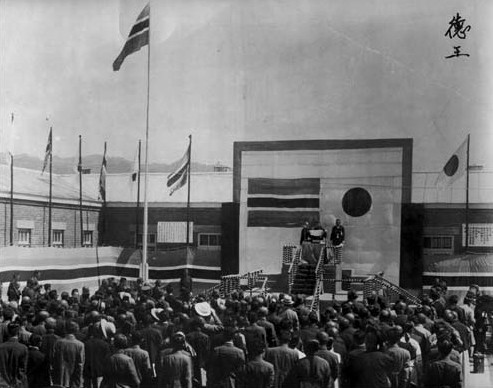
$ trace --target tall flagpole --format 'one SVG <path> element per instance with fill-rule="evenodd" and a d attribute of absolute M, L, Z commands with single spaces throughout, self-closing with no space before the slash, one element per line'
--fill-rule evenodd
<path fill-rule="evenodd" d="M 188 158 L 188 183 L 187 204 L 187 225 L 186 234 L 187 256 L 187 260 L 188 258 L 189 241 L 190 219 L 190 192 L 191 170 L 191 150 L 192 140 L 192 136 L 190 133 L 189 137 Z"/>
<path fill-rule="evenodd" d="M 49 176 L 49 215 L 48 224 L 49 222 L 48 229 L 48 245 L 50 248 L 52 239 L 51 237 L 52 231 L 52 164 L 53 144 L 52 127 L 50 127 L 50 145 L 49 164 L 50 162 L 49 169 L 50 169 Z"/>
<path fill-rule="evenodd" d="M 80 223 L 80 237 L 81 239 L 80 242 L 82 248 L 84 245 L 84 241 L 83 220 L 82 199 L 82 151 L 81 153 L 82 142 L 81 135 L 79 135 L 79 160 L 78 164 L 79 178 L 79 201 Z M 74 241 L 74 246 L 76 245 Z"/>
<path fill-rule="evenodd" d="M 139 138 L 138 149 L 138 158 L 137 179 L 137 190 L 136 211 L 136 243 L 135 248 L 138 249 L 138 245 L 139 225 L 139 219 L 140 197 L 140 177 L 141 155 L 141 141 Z"/>
<path fill-rule="evenodd" d="M 144 186 L 144 202 L 143 237 L 142 266 L 142 277 L 144 281 L 148 281 L 147 256 L 147 246 L 148 224 L 148 201 L 147 197 L 148 175 L 148 156 L 149 128 L 150 82 L 150 70 L 151 48 L 151 30 L 149 27 L 148 51 L 147 76 L 147 93 L 146 116 L 145 150 Z M 149 1 L 149 26 L 151 25 L 151 5 Z"/>
<path fill-rule="evenodd" d="M 13 243 L 13 223 L 14 211 L 13 201 L 14 179 L 14 161 L 13 154 L 9 152 L 10 156 L 10 209 L 10 244 L 12 247 Z"/>
<path fill-rule="evenodd" d="M 466 251 L 468 250 L 469 246 L 469 171 L 470 157 L 469 159 L 470 153 L 470 134 L 468 134 L 467 139 L 466 165 L 466 198 L 465 221 L 465 247 Z"/>

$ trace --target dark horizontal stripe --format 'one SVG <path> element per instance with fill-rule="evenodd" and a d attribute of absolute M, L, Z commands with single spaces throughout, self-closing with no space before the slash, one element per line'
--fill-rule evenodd
<path fill-rule="evenodd" d="M 183 177 L 187 172 L 188 166 L 188 161 L 186 164 L 182 166 L 179 170 L 169 175 L 168 179 L 167 180 L 167 187 L 170 187 Z"/>
<path fill-rule="evenodd" d="M 423 276 L 423 284 L 430 286 L 434 284 L 436 279 L 438 278 L 446 281 L 448 287 L 468 287 L 472 284 L 475 284 L 481 287 L 493 287 L 493 277 L 481 276 L 473 276 L 466 274 L 462 276 L 431 276 L 429 275 Z"/>
<path fill-rule="evenodd" d="M 258 211 L 248 211 L 248 216 L 247 227 L 270 227 L 293 228 L 301 227 L 305 221 L 319 222 L 319 212 L 317 211 L 276 211 Z"/>
<path fill-rule="evenodd" d="M 119 55 L 116 59 L 113 64 L 113 70 L 116 71 L 120 70 L 121 65 L 126 57 L 131 54 L 139 50 L 142 46 L 148 45 L 149 41 L 149 31 L 138 35 L 132 38 L 128 38 L 122 50 Z"/>
<path fill-rule="evenodd" d="M 149 277 L 155 279 L 159 279 L 180 278 L 183 274 L 183 269 L 175 269 L 171 270 L 161 269 L 158 270 L 154 269 L 149 269 Z M 198 269 L 190 268 L 189 273 L 192 278 L 208 279 L 215 280 L 219 280 L 221 275 L 221 270 L 214 270 Z"/>
<path fill-rule="evenodd" d="M 81 278 L 86 278 L 99 276 L 104 277 L 112 276 L 125 277 L 139 277 L 139 268 L 126 268 L 111 266 L 100 266 L 99 269 L 97 267 L 85 268 L 79 268 L 70 270 L 62 269 L 57 269 L 41 270 L 41 275 L 39 280 L 42 284 L 48 281 L 61 280 L 65 280 Z M 13 274 L 18 274 L 21 281 L 26 281 L 31 278 L 33 271 L 4 271 L 0 273 L 0 279 L 1 283 L 8 282 L 12 279 Z"/>
<path fill-rule="evenodd" d="M 318 178 L 281 179 L 259 178 L 250 178 L 248 181 L 248 194 L 257 194 L 280 195 L 320 194 L 320 179 Z"/>
<path fill-rule="evenodd" d="M 279 198 L 263 197 L 261 198 L 248 198 L 247 203 L 247 207 L 265 207 L 288 208 L 319 208 L 319 198 Z"/>
<path fill-rule="evenodd" d="M 129 37 L 144 30 L 144 29 L 149 28 L 149 19 L 145 19 L 140 22 L 136 23 L 132 28 L 129 34 Z"/>

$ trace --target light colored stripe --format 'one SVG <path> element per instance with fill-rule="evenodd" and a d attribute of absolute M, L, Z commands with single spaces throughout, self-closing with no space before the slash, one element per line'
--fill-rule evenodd
<path fill-rule="evenodd" d="M 193 269 L 207 270 L 216 271 L 221 270 L 221 267 L 217 266 L 208 266 L 198 265 L 184 264 L 186 265 L 166 266 L 167 267 L 151 266 L 148 268 L 151 270 L 167 270 L 186 269 L 184 268 Z"/>
<path fill-rule="evenodd" d="M 80 282 L 85 282 L 102 280 L 111 277 L 116 278 L 113 276 L 103 275 L 99 277 L 97 276 L 79 278 L 67 279 L 43 279 L 40 283 L 42 286 L 48 283 L 52 285 L 57 284 L 68 284 Z M 220 283 L 220 279 L 211 279 L 193 278 L 193 282 L 206 283 Z M 158 278 L 161 280 L 165 280 L 168 282 L 179 282 L 181 278 Z M 23 281 L 18 283 L 22 289 L 26 286 L 27 282 Z M 139 277 L 124 276 L 128 280 L 137 280 Z M 5 283 L 7 286 L 9 284 Z"/>
<path fill-rule="evenodd" d="M 423 272 L 424 277 L 425 276 L 447 277 L 472 277 L 470 276 L 477 277 L 493 277 L 493 273 L 491 272 Z"/>
<path fill-rule="evenodd" d="M 141 267 L 135 264 L 125 264 L 106 262 L 98 264 L 85 264 L 63 265 L 53 265 L 37 266 L 33 266 L 23 267 L 19 266 L 1 267 L 0 273 L 10 271 L 34 271 L 35 269 L 40 271 L 59 270 L 64 270 L 85 269 L 103 267 L 133 268 L 138 269 Z"/>
<path fill-rule="evenodd" d="M 149 27 L 147 27 L 142 30 L 128 37 L 127 40 L 128 41 L 137 37 L 140 35 L 145 34 L 143 33 L 148 33 L 149 31 Z"/>
<path fill-rule="evenodd" d="M 193 278 L 193 282 L 202 283 L 214 283 L 218 284 L 220 283 L 220 279 L 207 279 L 197 278 Z M 165 280 L 168 282 L 179 282 L 180 280 L 180 278 L 176 278 L 162 279 L 160 277 L 160 280 Z"/>
<path fill-rule="evenodd" d="M 467 291 L 471 288 L 468 286 L 447 286 L 448 291 L 449 290 L 463 291 Z M 493 286 L 486 286 L 484 287 L 480 287 L 481 292 L 482 291 L 486 291 L 493 292 Z M 423 285 L 423 289 L 424 289 L 428 290 L 432 288 L 432 285 Z"/>

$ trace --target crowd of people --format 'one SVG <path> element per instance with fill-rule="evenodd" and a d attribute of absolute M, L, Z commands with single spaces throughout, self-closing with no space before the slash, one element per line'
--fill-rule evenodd
<path fill-rule="evenodd" d="M 311 311 L 303 296 L 283 294 L 253 296 L 238 290 L 222 297 L 216 290 L 208 294 L 191 294 L 191 279 L 184 278 L 176 295 L 173 286 L 158 280 L 152 283 L 111 278 L 103 280 L 98 290 L 92 294 L 86 288 L 59 293 L 48 284 L 40 284 L 38 274 L 34 274 L 22 291 L 15 276 L 10 283 L 6 301 L 2 302 L 0 330 L 0 387 L 85 387 L 89 388 L 186 387 L 289 387 L 360 388 L 461 387 L 461 352 L 472 352 L 482 334 L 476 331 L 474 306 L 480 288 L 472 286 L 462 304 L 455 295 L 448 295 L 446 285 L 439 281 L 423 299 L 420 306 L 409 306 L 402 299 L 390 304 L 375 294 L 360 301 L 356 292 L 349 291 L 347 301 L 334 303 L 318 312 Z"/>

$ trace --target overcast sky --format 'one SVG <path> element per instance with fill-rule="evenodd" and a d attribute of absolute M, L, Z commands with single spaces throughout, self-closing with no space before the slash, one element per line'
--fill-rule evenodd
<path fill-rule="evenodd" d="M 253 140 L 414 138 L 414 171 L 438 171 L 467 135 L 471 133 L 471 162 L 493 170 L 492 92 L 493 88 L 493 5 L 491 1 L 411 0 L 152 0 L 151 8 L 150 161 L 169 162 L 178 159 L 185 150 L 188 134 L 193 133 L 193 157 L 194 161 L 232 163 L 233 141 Z M 133 159 L 138 139 L 144 139 L 146 113 L 147 47 L 127 58 L 119 72 L 113 72 L 112 63 L 120 51 L 130 28 L 145 2 L 138 0 L 0 0 L 0 117 L 2 149 L 9 147 L 17 154 L 25 152 L 42 158 L 50 124 L 54 131 L 54 153 L 60 156 L 77 155 L 78 133 L 83 135 L 85 154 L 102 153 L 104 140 L 108 142 L 108 154 Z M 471 27 L 465 40 L 445 37 L 450 21 L 458 12 Z M 445 59 L 455 51 L 453 46 L 461 46 L 461 52 L 471 55 Z M 11 125 L 11 111 L 16 117 Z"/>

